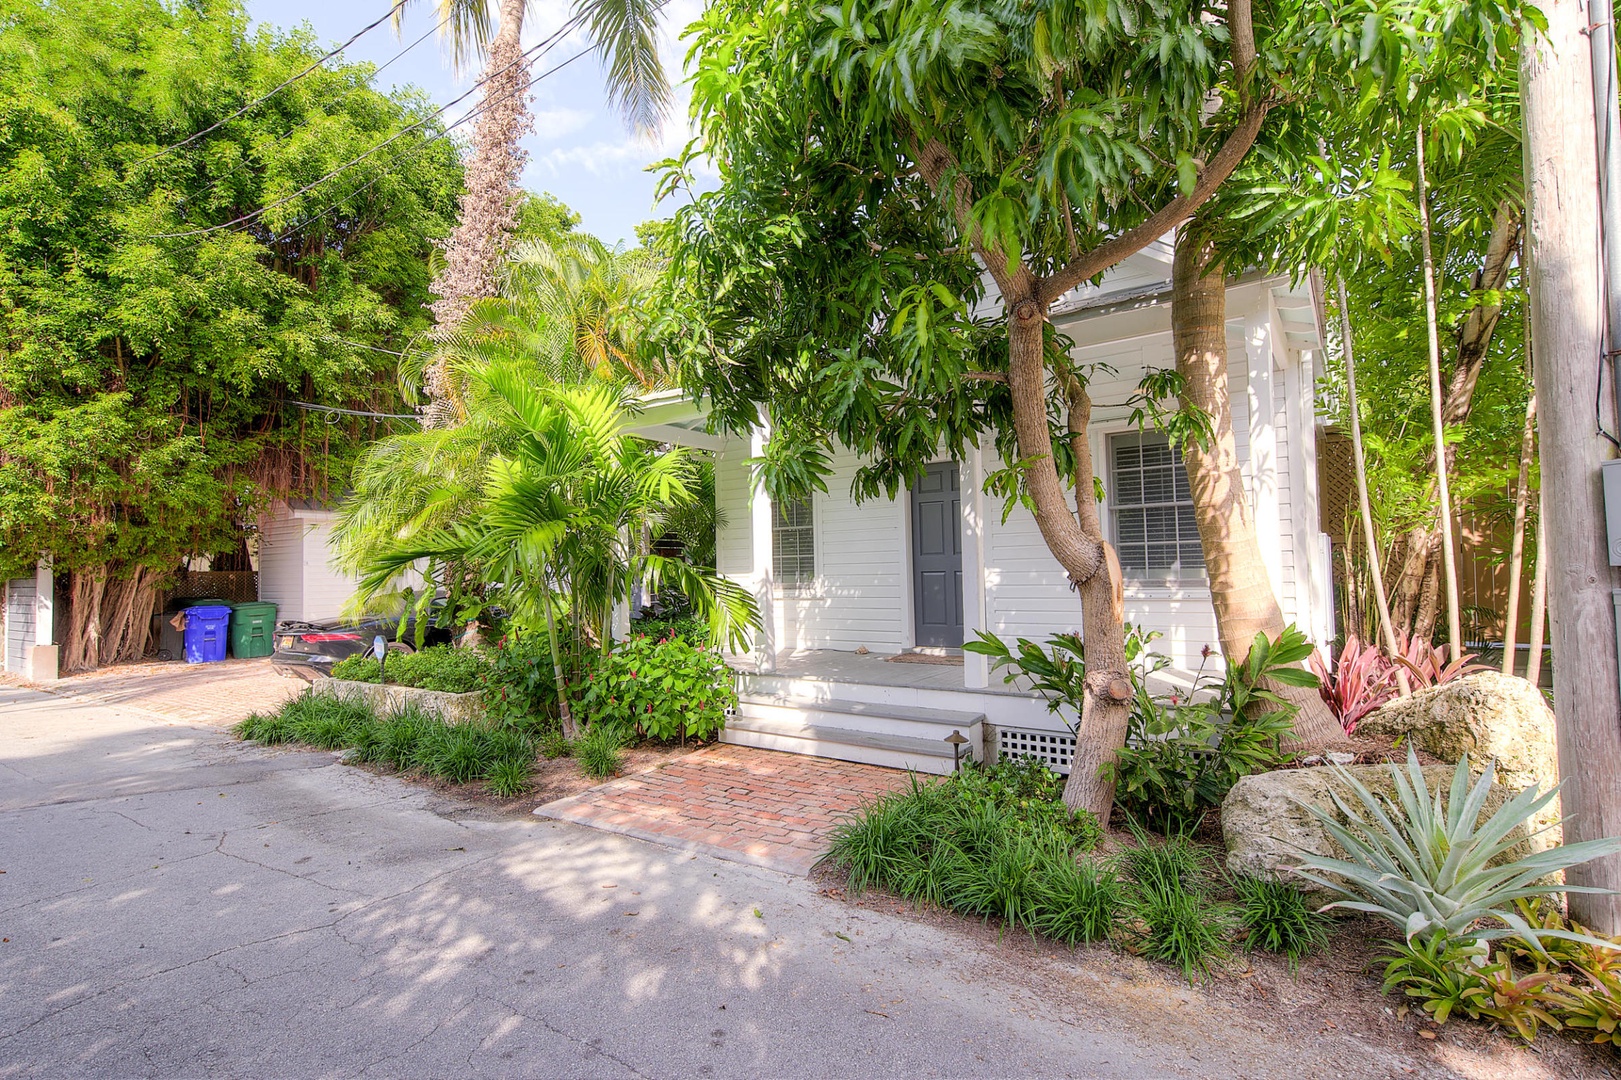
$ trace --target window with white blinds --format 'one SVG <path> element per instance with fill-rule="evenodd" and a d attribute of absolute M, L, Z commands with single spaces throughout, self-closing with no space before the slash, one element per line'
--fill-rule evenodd
<path fill-rule="evenodd" d="M 1111 478 L 1109 498 L 1115 545 L 1126 578 L 1146 583 L 1204 578 L 1204 560 L 1197 530 L 1190 487 L 1180 449 L 1172 447 L 1164 434 L 1144 432 L 1113 436 L 1109 441 Z"/>
<path fill-rule="evenodd" d="M 815 576 L 814 529 L 812 504 L 809 498 L 785 503 L 774 502 L 772 516 L 772 551 L 774 580 L 779 584 L 800 585 L 812 582 Z"/>

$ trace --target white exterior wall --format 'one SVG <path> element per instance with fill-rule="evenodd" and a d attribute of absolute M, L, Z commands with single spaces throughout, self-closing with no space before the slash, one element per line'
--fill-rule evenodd
<path fill-rule="evenodd" d="M 835 454 L 827 491 L 812 495 L 816 576 L 812 583 L 792 587 L 771 582 L 771 620 L 777 649 L 899 650 L 911 642 L 911 601 L 907 589 L 905 501 L 874 500 L 858 505 L 849 492 L 859 462 L 853 453 L 841 448 Z M 716 540 L 720 572 L 755 585 L 752 499 L 746 453 L 735 439 L 717 457 L 716 474 L 717 504 L 728 523 Z M 769 570 L 770 544 L 767 535 L 761 548 Z"/>
<path fill-rule="evenodd" d="M 1289 346 L 1273 305 L 1274 279 L 1230 287 L 1227 332 L 1235 441 L 1265 560 L 1286 619 L 1319 636 L 1327 618 L 1320 597 L 1327 597 L 1326 569 L 1318 565 L 1311 357 Z M 775 586 L 769 619 L 776 649 L 902 649 L 913 644 L 907 498 L 872 500 L 858 507 L 848 493 L 858 460 L 840 448 L 826 492 L 814 496 L 817 582 L 796 592 Z M 964 598 L 966 634 L 982 627 L 1005 638 L 1044 639 L 1052 633 L 1081 630 L 1080 604 L 1026 509 L 1016 506 L 1004 524 L 1001 500 L 980 494 L 975 462 L 964 462 L 964 516 L 981 515 L 964 536 L 964 588 L 982 582 L 983 594 Z M 1113 529 L 1108 497 L 1110 436 L 1136 431 L 1127 403 L 1147 369 L 1174 366 L 1169 307 L 1161 303 L 1059 324 L 1077 344 L 1071 354 L 1096 368 L 1090 388 L 1095 407 L 1090 433 L 1096 473 L 1104 478 L 1106 495 L 1099 508 L 1107 533 Z M 1127 583 L 1124 592 L 1126 621 L 1163 634 L 1155 647 L 1185 671 L 1198 671 L 1204 646 L 1220 647 L 1207 584 L 1198 581 Z M 717 457 L 717 501 L 727 520 L 718 538 L 719 570 L 758 587 L 757 566 L 763 557 L 769 574 L 769 539 L 752 537 L 747 447 L 732 439 Z M 979 660 L 969 657 L 968 685 L 984 685 Z"/>
<path fill-rule="evenodd" d="M 259 598 L 277 604 L 277 621 L 297 620 L 316 621 L 338 617 L 356 590 L 357 580 L 334 569 L 330 564 L 330 538 L 334 515 L 331 511 L 292 509 L 279 505 L 261 525 L 259 548 Z"/>

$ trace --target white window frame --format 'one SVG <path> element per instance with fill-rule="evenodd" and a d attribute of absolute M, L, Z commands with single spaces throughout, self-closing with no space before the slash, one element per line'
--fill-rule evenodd
<path fill-rule="evenodd" d="M 1141 430 L 1133 424 L 1118 424 L 1096 431 L 1093 451 L 1095 464 L 1103 467 L 1097 471 L 1103 476 L 1105 496 L 1099 504 L 1099 513 L 1105 523 L 1107 534 L 1119 554 L 1118 513 L 1119 507 L 1115 499 L 1115 468 L 1114 449 L 1116 440 L 1122 437 L 1164 437 L 1162 433 L 1151 430 Z M 1134 571 L 1122 565 L 1124 591 L 1130 596 L 1162 598 L 1183 598 L 1193 596 L 1208 596 L 1209 591 L 1207 570 L 1202 563 L 1197 569 L 1178 569 L 1162 576 L 1148 576 L 1140 570 Z"/>
<path fill-rule="evenodd" d="M 811 517 L 808 524 L 788 527 L 800 531 L 809 537 L 811 545 L 809 574 L 789 579 L 782 576 L 778 571 L 779 513 L 779 502 L 772 498 L 770 511 L 771 533 L 771 572 L 773 583 L 784 594 L 798 594 L 814 590 L 819 575 L 819 553 L 821 548 L 819 522 L 815 495 L 811 494 L 801 501 Z"/>

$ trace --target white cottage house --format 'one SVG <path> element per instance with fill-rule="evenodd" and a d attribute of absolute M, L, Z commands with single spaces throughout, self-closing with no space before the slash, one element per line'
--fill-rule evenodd
<path fill-rule="evenodd" d="M 752 489 L 748 462 L 771 436 L 764 424 L 744 437 L 707 433 L 703 406 L 669 393 L 651 398 L 632 428 L 641 435 L 710 451 L 715 455 L 717 501 L 724 518 L 717 544 L 718 571 L 749 588 L 760 603 L 764 625 L 750 656 L 738 656 L 741 705 L 724 732 L 723 741 L 929 771 L 951 769 L 953 730 L 968 738 L 967 750 L 981 757 L 1009 751 L 1032 753 L 1066 770 L 1075 744 L 1066 719 L 988 669 L 988 660 L 959 648 L 979 630 L 1042 641 L 1054 632 L 1082 630 L 1079 602 L 1027 511 L 1017 506 L 1004 524 L 1002 500 L 982 493 L 989 447 L 956 462 L 942 455 L 912 490 L 899 498 L 855 502 L 849 490 L 859 459 L 836 449 L 829 491 L 782 507 Z M 1080 362 L 1104 364 L 1092 381 L 1092 452 L 1106 492 L 1100 513 L 1125 570 L 1125 618 L 1164 635 L 1157 646 L 1187 678 L 1201 666 L 1203 649 L 1220 647 L 1184 470 L 1163 435 L 1136 429 L 1124 404 L 1147 369 L 1174 366 L 1170 318 L 1170 249 L 1157 244 L 1054 306 L 1054 321 L 1075 343 L 1072 353 Z M 1318 527 L 1314 381 L 1320 366 L 1321 333 L 1310 289 L 1285 277 L 1251 275 L 1228 287 L 1229 377 L 1238 447 L 1266 561 L 1286 617 L 1321 643 L 1333 635 L 1327 540 Z"/>

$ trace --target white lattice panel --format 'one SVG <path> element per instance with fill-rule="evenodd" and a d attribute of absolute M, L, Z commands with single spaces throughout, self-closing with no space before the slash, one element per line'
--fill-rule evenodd
<path fill-rule="evenodd" d="M 1022 756 L 1037 758 L 1059 775 L 1068 775 L 1075 751 L 1076 741 L 1075 736 L 1064 733 L 1042 732 L 1002 727 L 998 729 L 999 755 L 1003 757 Z"/>

